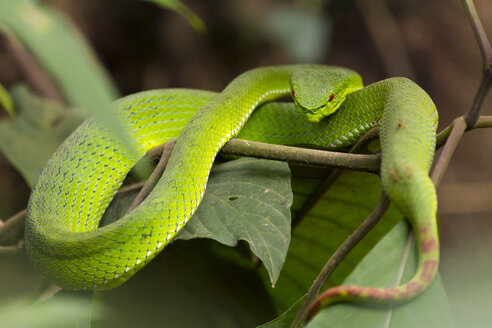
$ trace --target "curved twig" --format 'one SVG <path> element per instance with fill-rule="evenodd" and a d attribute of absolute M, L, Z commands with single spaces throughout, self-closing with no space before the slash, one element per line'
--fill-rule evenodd
<path fill-rule="evenodd" d="M 167 165 L 172 150 L 178 138 L 174 138 L 165 143 L 161 147 L 162 151 L 159 162 L 148 179 L 143 185 L 140 191 L 132 202 L 127 212 L 128 213 L 135 209 L 150 193 L 158 182 Z"/>
<path fill-rule="evenodd" d="M 313 283 L 300 310 L 298 312 L 290 328 L 295 328 L 300 327 L 310 313 L 313 314 L 311 307 L 326 281 L 331 275 L 339 264 L 347 255 L 367 234 L 379 221 L 385 213 L 389 206 L 390 202 L 386 195 L 382 192 L 379 202 L 373 211 L 362 223 L 342 244 L 332 255 L 319 274 Z"/>
<path fill-rule="evenodd" d="M 442 151 L 433 169 L 431 174 L 431 178 L 436 188 L 439 184 L 446 170 L 452 156 L 461 138 L 466 130 L 466 123 L 464 117 L 460 117 L 455 119 L 452 125 L 451 131 L 449 135 Z"/>
<path fill-rule="evenodd" d="M 468 19 L 481 52 L 483 67 L 484 71 L 490 68 L 492 64 L 492 48 L 490 44 L 472 0 L 462 0 L 463 5 Z"/>

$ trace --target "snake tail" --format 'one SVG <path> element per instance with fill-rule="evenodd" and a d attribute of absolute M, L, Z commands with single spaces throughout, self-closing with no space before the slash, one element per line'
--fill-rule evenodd
<path fill-rule="evenodd" d="M 381 143 L 383 155 L 381 169 L 382 186 L 389 198 L 394 202 L 410 223 L 414 232 L 418 251 L 418 269 L 411 280 L 399 286 L 384 288 L 378 288 L 344 285 L 331 288 L 323 292 L 312 306 L 308 318 L 312 317 L 322 307 L 333 303 L 348 301 L 376 303 L 389 303 L 406 301 L 418 295 L 428 287 L 437 273 L 439 262 L 439 244 L 437 220 L 437 200 L 434 186 L 428 175 L 429 170 L 432 160 L 428 155 L 435 146 L 435 132 L 437 125 L 437 112 L 429 96 L 419 87 L 409 80 L 401 78 L 393 78 L 386 80 L 385 108 L 381 125 Z M 391 85 L 396 79 L 398 83 Z"/>
<path fill-rule="evenodd" d="M 406 301 L 411 299 L 422 293 L 430 284 L 433 280 L 438 270 L 439 256 L 437 230 L 432 223 L 419 225 L 415 228 L 420 231 L 417 235 L 419 262 L 417 271 L 415 275 L 411 280 L 404 284 L 396 287 L 382 288 L 377 288 L 361 286 L 356 286 L 344 285 L 331 288 L 323 292 L 312 306 L 308 315 L 308 320 L 314 316 L 322 307 L 335 303 L 342 302 L 351 302 L 386 303 L 390 303 Z"/>

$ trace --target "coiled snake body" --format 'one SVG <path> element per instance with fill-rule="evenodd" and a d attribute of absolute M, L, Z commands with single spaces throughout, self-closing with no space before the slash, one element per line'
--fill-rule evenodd
<path fill-rule="evenodd" d="M 138 159 L 131 156 L 106 130 L 93 120 L 86 121 L 57 150 L 38 179 L 30 199 L 26 224 L 26 248 L 35 265 L 57 285 L 71 289 L 106 289 L 120 285 L 159 253 L 189 220 L 202 199 L 211 167 L 222 145 L 241 131 L 241 138 L 281 144 L 313 144 L 326 147 L 346 146 L 356 141 L 358 137 L 376 125 L 381 124 L 382 165 L 381 176 L 383 187 L 389 197 L 412 223 L 419 249 L 419 268 L 414 278 L 405 285 L 392 288 L 377 288 L 342 286 L 327 290 L 328 301 L 357 299 L 392 300 L 414 296 L 428 285 L 436 273 L 439 255 L 436 219 L 436 197 L 434 187 L 427 174 L 434 154 L 437 113 L 431 98 L 418 86 L 405 78 L 391 78 L 362 88 L 360 76 L 344 68 L 324 66 L 290 65 L 254 69 L 239 76 L 219 94 L 203 91 L 174 89 L 145 92 L 119 100 L 117 104 L 132 136 L 137 143 L 140 157 L 151 148 L 179 135 L 163 176 L 147 199 L 134 210 L 114 223 L 98 228 L 102 214 L 130 169 Z M 311 121 L 302 118 L 291 104 L 268 103 L 253 114 L 249 123 L 242 129 L 253 110 L 264 103 L 293 93 L 296 105 Z M 334 111 L 326 119 L 319 120 Z"/>

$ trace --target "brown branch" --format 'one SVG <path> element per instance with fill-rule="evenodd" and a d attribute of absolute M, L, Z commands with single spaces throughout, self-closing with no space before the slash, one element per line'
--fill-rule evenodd
<path fill-rule="evenodd" d="M 259 158 L 283 161 L 304 165 L 337 168 L 344 168 L 369 172 L 378 172 L 380 163 L 380 155 L 373 155 L 341 153 L 337 152 L 302 148 L 264 143 L 238 139 L 232 139 L 223 146 L 222 152 L 226 154 Z"/>
<path fill-rule="evenodd" d="M 118 193 L 125 193 L 130 192 L 136 190 L 140 190 L 143 186 L 146 183 L 141 181 L 142 182 L 137 182 L 120 188 L 118 191 Z"/>
<path fill-rule="evenodd" d="M 362 223 L 344 242 L 332 255 L 321 271 L 316 279 L 313 283 L 300 310 L 298 312 L 291 326 L 291 328 L 301 327 L 308 315 L 315 315 L 311 312 L 311 308 L 323 286 L 340 263 L 347 255 L 372 229 L 384 215 L 390 204 L 390 202 L 386 195 L 382 192 L 379 202 L 374 210 Z"/>
<path fill-rule="evenodd" d="M 492 116 L 480 116 L 478 120 L 472 129 L 487 128 L 488 128 L 492 127 Z"/>
<path fill-rule="evenodd" d="M 491 68 L 492 64 L 492 48 L 490 44 L 479 17 L 473 2 L 473 0 L 462 0 L 463 5 L 469 22 L 473 31 L 474 35 L 479 46 L 482 58 L 483 70 L 485 71 Z"/>
<path fill-rule="evenodd" d="M 473 31 L 476 40 L 480 49 L 482 60 L 482 67 L 483 71 L 482 80 L 476 94 L 472 106 L 466 114 L 465 117 L 468 129 L 476 123 L 482 107 L 482 104 L 492 84 L 492 48 L 483 27 L 473 2 L 473 0 L 462 0 L 463 5 L 469 22 Z"/>
<path fill-rule="evenodd" d="M 38 63 L 17 39 L 11 30 L 5 25 L 0 23 L 0 32 L 5 36 L 6 43 L 17 60 L 21 69 L 23 72 L 26 79 L 32 87 L 35 90 L 45 97 L 63 104 L 65 100 L 53 81 L 50 78 L 43 70 Z"/>
<path fill-rule="evenodd" d="M 150 176 L 144 184 L 142 188 L 133 201 L 130 206 L 126 213 L 128 213 L 135 209 L 151 192 L 155 186 L 158 182 L 167 165 L 172 150 L 178 138 L 174 138 L 163 144 L 160 148 L 162 152 L 159 161 L 157 165 Z"/>
<path fill-rule="evenodd" d="M 483 103 L 490 88 L 492 84 L 492 63 L 489 68 L 485 70 L 482 76 L 482 79 L 474 99 L 472 105 L 465 115 L 465 120 L 467 124 L 467 129 L 473 127 L 479 118 Z"/>
<path fill-rule="evenodd" d="M 231 139 L 222 147 L 221 152 L 225 154 L 239 156 L 267 159 L 282 161 L 303 165 L 324 167 L 331 168 L 344 168 L 348 169 L 375 173 L 379 171 L 380 155 L 375 155 L 342 153 L 334 151 L 319 150 L 280 145 L 239 139 Z M 154 156 L 160 153 L 165 144 L 153 148 L 149 151 Z"/>
<path fill-rule="evenodd" d="M 440 183 L 449 163 L 452 156 L 467 127 L 464 117 L 460 117 L 455 119 L 452 125 L 452 129 L 441 153 L 437 161 L 431 174 L 431 178 L 436 188 Z"/>
<path fill-rule="evenodd" d="M 441 148 L 446 142 L 453 128 L 454 122 L 455 121 L 438 133 L 437 137 L 436 148 L 437 149 Z M 486 128 L 491 128 L 492 126 L 492 116 L 480 116 L 476 123 L 475 124 L 472 128 L 467 130 L 467 131 L 475 129 Z"/>

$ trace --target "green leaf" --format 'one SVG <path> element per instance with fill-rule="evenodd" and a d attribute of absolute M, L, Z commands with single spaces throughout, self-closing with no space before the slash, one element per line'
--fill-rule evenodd
<path fill-rule="evenodd" d="M 263 263 L 269 273 L 271 285 L 274 285 L 282 268 L 289 245 L 290 239 L 290 207 L 292 203 L 292 194 L 290 186 L 290 171 L 287 164 L 282 162 L 244 158 L 219 165 L 212 171 L 204 200 L 190 221 L 176 238 L 180 239 L 203 238 L 212 238 L 226 245 L 235 246 L 240 239 L 248 242 L 252 251 Z"/>
<path fill-rule="evenodd" d="M 308 324 L 305 328 L 338 327 L 356 327 L 361 326 L 369 328 L 380 328 L 387 327 L 402 328 L 421 327 L 425 328 L 454 327 L 451 311 L 439 275 L 429 288 L 414 300 L 404 304 L 393 306 L 364 306 L 360 304 L 335 304 L 322 309 Z M 370 286 L 393 286 L 398 281 L 399 271 L 404 270 L 402 282 L 408 281 L 416 271 L 417 263 L 417 251 L 413 239 L 409 237 L 410 231 L 408 224 L 402 221 L 388 234 L 373 249 L 363 260 L 343 284 Z M 404 252 L 409 252 L 408 257 L 404 256 Z"/>
<path fill-rule="evenodd" d="M 276 302 L 278 311 L 282 312 L 306 294 L 321 269 L 333 253 L 371 212 L 378 202 L 380 195 L 380 182 L 378 176 L 367 173 L 346 171 L 340 176 L 323 197 L 302 221 L 298 223 L 292 233 L 291 242 L 285 263 L 275 288 L 269 291 Z M 359 263 L 371 250 L 394 226 L 402 217 L 397 208 L 391 207 L 381 221 L 349 254 L 334 272 L 326 287 L 341 284 Z M 304 169 L 293 169 L 292 174 L 294 197 L 293 212 L 297 212 L 326 174 L 326 170 Z"/>
<path fill-rule="evenodd" d="M 209 240 L 193 240 L 188 242 L 178 241 L 168 247 L 147 266 L 119 288 L 109 291 L 96 292 L 95 297 L 99 304 L 103 304 L 112 311 L 105 311 L 103 320 L 92 323 L 92 327 L 171 327 L 230 328 L 253 327 L 274 316 L 274 310 L 267 293 L 254 268 L 244 268 L 230 261 L 230 257 L 242 257 L 235 248 L 226 247 Z M 229 253 L 226 257 L 223 253 Z"/>
<path fill-rule="evenodd" d="M 0 23 L 4 23 L 22 43 L 54 81 L 71 106 L 87 110 L 97 118 L 132 152 L 135 148 L 133 142 L 127 134 L 124 124 L 121 119 L 112 108 L 111 101 L 117 97 L 117 92 L 110 79 L 91 51 L 89 47 L 72 24 L 61 15 L 39 1 L 26 0 L 22 1 L 0 1 Z"/>
<path fill-rule="evenodd" d="M 42 169 L 52 154 L 61 143 L 84 119 L 84 113 L 79 110 L 68 110 L 53 102 L 32 95 L 25 86 L 18 86 L 13 89 L 11 93 L 17 109 L 16 115 L 9 120 L 0 121 L 0 149 L 16 169 L 22 174 L 29 186 L 33 186 Z"/>
<path fill-rule="evenodd" d="M 287 164 L 275 161 L 252 159 L 245 158 L 214 166 L 209 178 L 205 195 L 199 207 L 191 219 L 175 239 L 210 238 L 229 246 L 236 246 L 239 240 L 244 240 L 248 243 L 252 251 L 263 263 L 268 272 L 270 283 L 274 284 L 283 265 L 290 241 L 290 207 L 292 203 L 292 194 L 290 186 L 290 171 Z M 119 196 L 113 200 L 104 215 L 102 226 L 116 220 L 125 213 L 138 191 L 134 191 Z"/>
<path fill-rule="evenodd" d="M 282 314 L 273 320 L 260 326 L 257 327 L 260 328 L 282 328 L 286 327 L 286 328 L 291 326 L 291 324 L 295 318 L 297 313 L 300 309 L 305 299 L 305 297 L 303 297 L 300 299 Z"/>
<path fill-rule="evenodd" d="M 0 84 L 0 107 L 3 107 L 8 114 L 12 117 L 14 114 L 14 109 L 13 105 L 12 100 L 8 92 L 3 86 L 4 85 Z"/>
<path fill-rule="evenodd" d="M 345 171 L 293 231 L 291 245 L 276 288 L 270 290 L 278 310 L 281 311 L 305 295 L 314 279 L 331 255 L 348 236 L 375 207 L 380 195 L 380 182 L 378 176 L 366 173 Z M 417 258 L 414 242 L 409 242 L 409 229 L 407 223 L 401 220 L 401 213 L 391 206 L 387 213 L 373 230 L 356 246 L 342 262 L 324 288 L 345 284 L 355 284 L 367 286 L 395 286 L 399 270 L 404 270 L 403 281 L 408 281 L 416 270 Z M 446 326 L 453 327 L 449 305 L 438 277 L 429 290 L 414 301 L 401 305 L 390 311 L 387 307 L 366 306 L 359 304 L 335 304 L 323 310 L 309 323 L 310 327 L 440 327 L 441 322 Z M 327 175 L 325 171 L 298 169 L 292 168 L 294 199 L 293 212 L 297 213 L 314 190 Z M 284 319 L 281 324 L 272 327 L 290 327 L 291 321 Z M 402 255 L 409 250 L 408 258 Z M 289 317 L 295 317 L 292 312 Z"/>
<path fill-rule="evenodd" d="M 206 27 L 203 21 L 181 1 L 177 0 L 142 0 L 144 1 L 151 2 L 156 4 L 166 9 L 172 10 L 180 14 L 183 18 L 187 20 L 190 25 L 198 32 L 202 33 L 206 31 Z"/>

